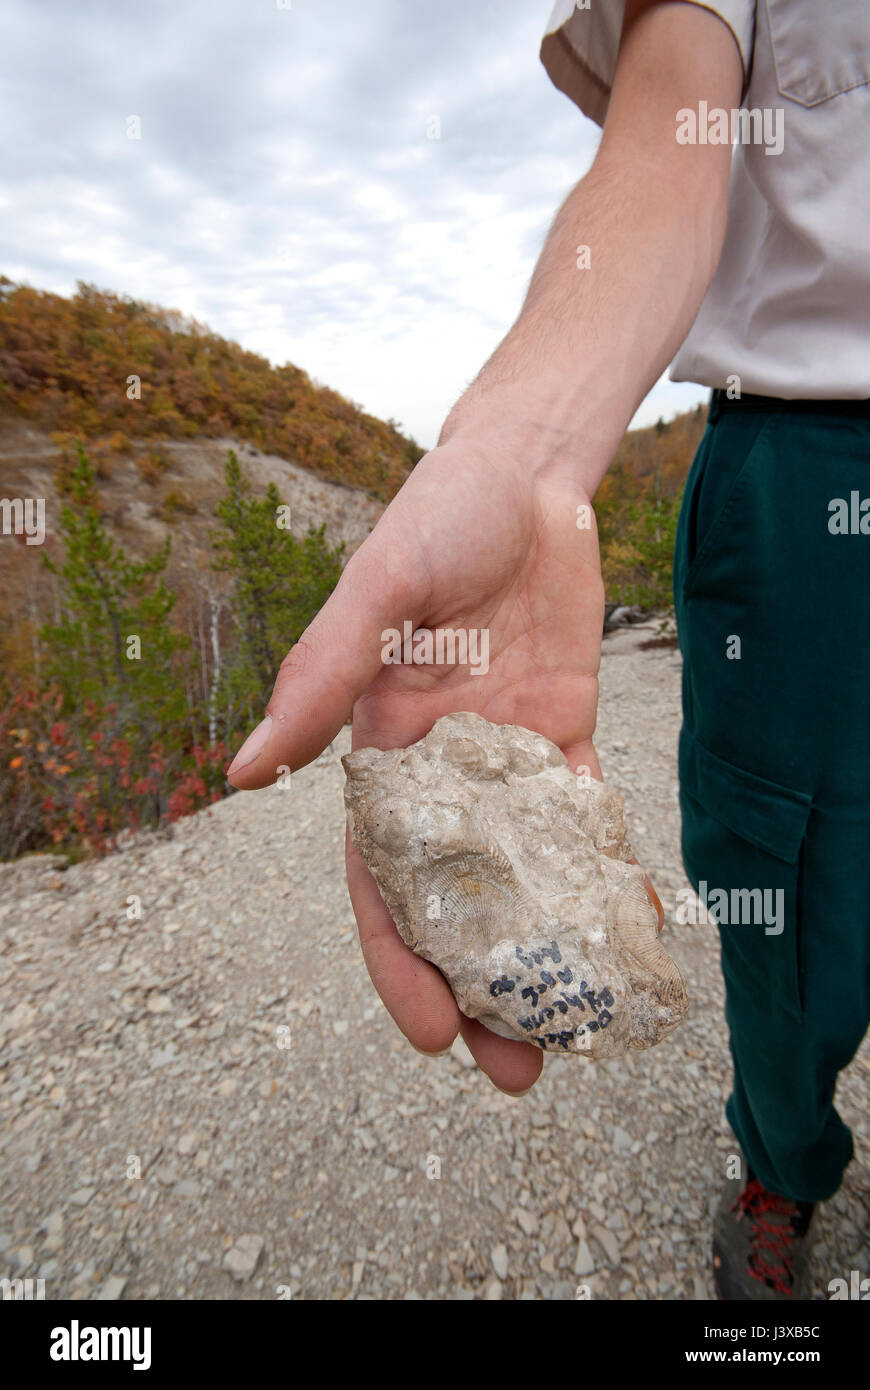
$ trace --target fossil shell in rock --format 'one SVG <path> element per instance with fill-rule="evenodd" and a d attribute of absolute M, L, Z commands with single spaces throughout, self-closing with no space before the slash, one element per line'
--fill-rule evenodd
<path fill-rule="evenodd" d="M 688 1001 L 680 973 L 659 940 L 656 915 L 626 836 L 622 799 L 612 787 L 573 773 L 559 749 L 541 735 L 514 725 L 496 725 L 473 713 L 443 716 L 419 744 L 382 752 L 368 747 L 345 756 L 345 800 L 352 839 L 372 873 L 401 936 L 412 949 L 435 964 L 448 980 L 461 1010 L 502 1036 L 527 1040 L 555 1053 L 577 1053 L 593 1059 L 622 1056 L 627 1048 L 642 1049 L 659 1042 L 687 1013 Z"/>

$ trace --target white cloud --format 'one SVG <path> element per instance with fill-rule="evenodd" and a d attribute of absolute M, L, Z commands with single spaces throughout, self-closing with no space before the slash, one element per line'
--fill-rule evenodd
<path fill-rule="evenodd" d="M 403 0 L 295 0 L 290 10 L 243 0 L 152 0 L 147 9 L 95 0 L 58 20 L 59 6 L 8 0 L 3 24 L 8 76 L 0 91 L 5 189 L 3 272 L 39 287 L 70 293 L 77 278 L 184 311 L 278 363 L 290 360 L 379 416 L 396 418 L 427 447 L 433 444 L 446 412 L 515 318 L 548 225 L 568 190 L 591 163 L 599 134 L 548 81 L 536 55 L 549 7 L 459 0 L 418 7 Z M 660 381 L 635 417 L 646 424 L 706 397 L 705 389 Z M 126 139 L 126 117 L 142 116 L 142 140 Z M 427 139 L 427 119 L 435 113 L 441 119 L 441 139 Z"/>

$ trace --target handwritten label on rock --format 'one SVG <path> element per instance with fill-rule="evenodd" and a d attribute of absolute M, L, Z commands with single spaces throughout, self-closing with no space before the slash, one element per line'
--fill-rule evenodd
<path fill-rule="evenodd" d="M 563 957 L 557 942 L 551 939 L 549 945 L 529 948 L 516 947 L 515 954 L 519 965 L 513 968 L 512 976 L 505 973 L 490 982 L 489 990 L 492 997 L 519 992 L 519 997 L 527 1001 L 532 1012 L 518 1017 L 517 1022 L 545 1051 L 547 1047 L 569 1049 L 575 1037 L 581 1039 L 607 1027 L 613 1016 L 610 1011 L 614 1004 L 614 996 L 606 985 L 597 992 L 583 979 L 577 980 L 572 970 L 563 964 Z M 558 1030 L 539 1032 L 548 1023 L 563 1018 L 570 1026 Z M 547 959 L 556 972 L 544 967 Z M 576 1018 L 578 1011 L 585 1016 L 581 1019 Z"/>

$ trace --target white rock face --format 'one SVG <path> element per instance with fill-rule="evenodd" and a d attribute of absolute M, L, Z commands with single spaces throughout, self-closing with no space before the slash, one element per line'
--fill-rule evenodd
<path fill-rule="evenodd" d="M 622 1056 L 628 1047 L 641 1050 L 660 1041 L 688 1013 L 688 1001 L 680 972 L 659 941 L 656 912 L 645 890 L 643 869 L 631 862 L 620 795 L 606 785 L 574 773 L 559 749 L 541 735 L 513 725 L 498 726 L 473 713 L 445 715 L 417 745 L 383 752 L 369 747 L 345 756 L 345 800 L 352 839 L 370 869 L 402 937 L 412 949 L 435 964 L 447 978 L 461 1010 L 502 1036 L 536 1042 L 543 1050 L 597 1059 Z"/>

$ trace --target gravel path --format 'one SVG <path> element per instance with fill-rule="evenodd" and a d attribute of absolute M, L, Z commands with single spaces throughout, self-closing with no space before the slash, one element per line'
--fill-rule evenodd
<path fill-rule="evenodd" d="M 375 994 L 363 965 L 343 876 L 342 733 L 334 748 L 285 787 L 236 797 L 176 825 L 173 836 L 141 835 L 105 861 L 62 868 L 50 857 L 0 868 L 0 1275 L 43 1277 L 47 1298 L 575 1298 L 582 1283 L 594 1299 L 709 1299 L 709 1220 L 733 1140 L 721 1113 L 729 1072 L 715 928 L 673 924 L 676 891 L 686 885 L 679 862 L 675 753 L 679 721 L 679 656 L 672 650 L 639 651 L 637 631 L 613 634 L 605 643 L 598 749 L 607 775 L 627 796 L 631 837 L 665 904 L 669 947 L 687 978 L 693 1013 L 672 1038 L 655 1049 L 608 1065 L 548 1057 L 542 1081 L 522 1100 L 503 1096 L 477 1071 L 462 1043 L 439 1059 L 426 1059 L 405 1043 Z M 857 1153 L 840 1194 L 823 1208 L 814 1268 L 816 1297 L 825 1297 L 829 1279 L 870 1267 L 866 1236 L 870 1201 L 870 1039 L 839 1085 L 840 1110 L 855 1132 Z M 141 898 L 141 920 L 128 920 L 131 896 Z"/>

